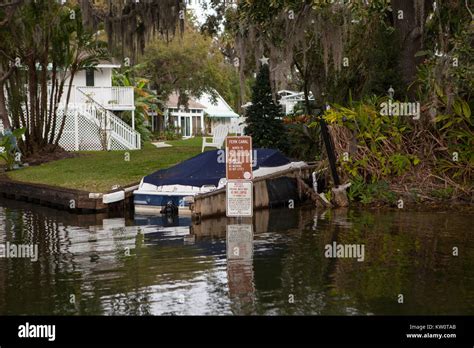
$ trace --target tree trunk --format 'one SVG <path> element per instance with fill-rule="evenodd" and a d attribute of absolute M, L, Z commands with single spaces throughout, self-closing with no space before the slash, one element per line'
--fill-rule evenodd
<path fill-rule="evenodd" d="M 7 129 L 11 128 L 11 125 L 9 120 L 8 113 L 6 106 L 6 100 L 4 92 L 4 85 L 2 82 L 0 85 L 0 120 L 2 121 L 4 130 L 5 129 Z"/>
<path fill-rule="evenodd" d="M 11 128 L 10 120 L 9 120 L 7 107 L 6 106 L 6 99 L 5 95 L 4 90 L 5 83 L 9 77 L 13 72 L 13 67 L 12 67 L 6 72 L 5 73 L 1 67 L 0 68 L 0 120 L 2 121 L 4 130 L 5 129 L 7 129 Z"/>
<path fill-rule="evenodd" d="M 408 86 L 416 80 L 417 66 L 422 62 L 422 57 L 415 57 L 416 53 L 423 49 L 423 25 L 426 19 L 427 15 L 431 10 L 433 1 L 419 0 L 408 1 L 404 0 L 392 0 L 393 16 L 393 21 L 399 40 L 400 49 L 399 64 L 402 81 Z M 414 96 L 414 90 L 408 92 L 409 95 Z"/>

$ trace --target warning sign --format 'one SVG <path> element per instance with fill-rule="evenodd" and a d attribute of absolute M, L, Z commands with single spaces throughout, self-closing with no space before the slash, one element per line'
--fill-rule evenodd
<path fill-rule="evenodd" d="M 227 204 L 226 211 L 228 217 L 252 217 L 253 213 L 253 183 L 250 181 L 238 180 L 240 181 L 227 181 Z"/>
<path fill-rule="evenodd" d="M 252 138 L 249 136 L 231 136 L 226 138 L 226 176 L 227 180 L 250 180 L 253 178 L 252 169 Z"/>

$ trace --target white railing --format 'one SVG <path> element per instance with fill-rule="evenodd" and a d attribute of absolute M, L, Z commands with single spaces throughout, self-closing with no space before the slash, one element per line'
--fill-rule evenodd
<path fill-rule="evenodd" d="M 133 150 L 141 148 L 141 136 L 129 125 L 95 100 L 90 96 L 85 94 L 78 88 L 71 88 L 71 95 L 67 114 L 63 117 L 71 117 L 71 131 L 64 130 L 63 134 L 69 132 L 72 134 L 67 147 L 68 151 L 76 151 L 80 149 L 80 139 L 84 137 L 90 139 L 99 137 L 105 134 L 106 142 L 106 146 L 108 150 L 113 149 L 117 150 L 122 149 Z M 83 117 L 96 126 L 98 130 L 97 134 L 86 134 L 85 131 L 78 122 L 78 114 L 83 115 Z M 64 103 L 66 98 L 67 86 L 65 86 L 64 91 L 59 107 L 59 114 L 66 111 Z M 48 97 L 50 96 L 52 87 L 48 84 Z M 133 87 L 124 87 L 131 91 L 133 97 Z M 112 87 L 112 89 L 120 90 L 120 87 Z M 0 125 L 0 131 L 3 130 L 3 125 Z M 76 102 L 79 98 L 81 103 Z M 48 108 L 49 106 L 49 97 L 48 99 Z M 111 143 L 114 139 L 114 144 Z M 93 150 L 99 150 L 99 148 Z"/>
<path fill-rule="evenodd" d="M 105 108 L 110 109 L 117 109 L 125 107 L 128 108 L 134 108 L 134 91 L 133 87 L 77 87 L 77 90 L 81 93 L 77 93 L 75 99 L 76 104 L 81 104 L 87 102 L 87 97 L 89 97 Z"/>
<path fill-rule="evenodd" d="M 129 125 L 103 106 L 89 96 L 84 94 L 88 102 L 81 104 L 85 106 L 83 115 L 95 123 L 99 130 L 103 131 L 103 136 L 106 137 L 105 141 L 107 144 L 107 149 L 110 149 L 110 144 L 112 139 L 118 142 L 126 148 L 132 150 L 141 148 L 141 135 Z M 81 89 L 77 89 L 82 93 L 84 93 Z"/>
<path fill-rule="evenodd" d="M 71 96 L 70 94 L 69 104 L 74 104 L 78 105 L 88 103 L 88 97 L 93 99 L 105 108 L 111 110 L 134 109 L 135 106 L 134 101 L 134 87 L 95 87 L 77 86 L 73 85 L 71 89 Z M 69 85 L 65 85 L 63 91 L 59 104 L 64 106 L 66 99 Z M 52 87 L 49 83 L 47 86 L 48 102 L 49 103 Z M 28 85 L 25 85 L 25 90 L 28 91 Z M 38 89 L 40 92 L 40 88 L 38 85 Z"/>

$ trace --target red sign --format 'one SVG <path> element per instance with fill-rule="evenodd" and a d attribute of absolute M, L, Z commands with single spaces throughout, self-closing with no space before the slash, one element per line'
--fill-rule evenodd
<path fill-rule="evenodd" d="M 227 180 L 250 180 L 253 178 L 252 167 L 252 138 L 249 136 L 230 136 L 226 138 L 226 176 Z"/>

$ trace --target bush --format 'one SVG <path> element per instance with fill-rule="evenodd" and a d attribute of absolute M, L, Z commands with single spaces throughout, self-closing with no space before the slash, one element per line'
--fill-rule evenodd
<path fill-rule="evenodd" d="M 0 147 L 3 148 L 3 152 L 0 153 L 0 157 L 5 161 L 8 172 L 13 169 L 18 160 L 17 154 L 20 154 L 17 141 L 18 138 L 22 137 L 26 130 L 25 128 L 21 128 L 13 131 L 7 130 L 5 131 L 0 140 Z"/>

